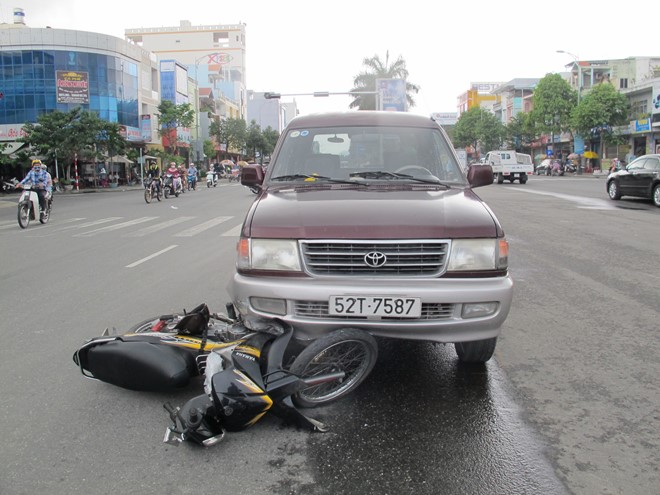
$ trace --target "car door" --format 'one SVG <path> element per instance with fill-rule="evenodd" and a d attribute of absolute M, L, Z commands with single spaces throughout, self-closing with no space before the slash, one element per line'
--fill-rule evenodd
<path fill-rule="evenodd" d="M 642 176 L 640 174 L 644 169 L 644 165 L 646 161 L 646 157 L 640 157 L 632 162 L 627 166 L 625 171 L 619 174 L 618 178 L 621 194 L 635 196 L 644 195 L 641 183 Z"/>

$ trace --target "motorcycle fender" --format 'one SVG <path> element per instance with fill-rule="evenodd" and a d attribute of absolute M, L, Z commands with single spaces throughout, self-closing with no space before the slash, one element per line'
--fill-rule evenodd
<path fill-rule="evenodd" d="M 127 389 L 139 391 L 166 391 L 188 386 L 191 376 L 198 375 L 194 354 L 187 350 L 171 346 L 146 342 L 135 342 L 115 340 L 100 345 L 91 347 L 86 354 L 85 367 L 96 379 Z"/>

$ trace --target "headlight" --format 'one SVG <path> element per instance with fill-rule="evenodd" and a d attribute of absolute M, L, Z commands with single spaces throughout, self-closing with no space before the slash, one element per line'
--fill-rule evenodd
<path fill-rule="evenodd" d="M 247 239 L 243 238 L 239 240 L 238 251 L 238 258 L 237 267 L 243 269 L 266 270 L 295 271 L 301 271 L 301 265 L 296 241 L 290 240 L 262 239 Z"/>
<path fill-rule="evenodd" d="M 459 239 L 452 242 L 450 257 L 447 271 L 476 271 L 502 269 L 506 269 L 508 265 L 508 242 L 504 239 Z"/>

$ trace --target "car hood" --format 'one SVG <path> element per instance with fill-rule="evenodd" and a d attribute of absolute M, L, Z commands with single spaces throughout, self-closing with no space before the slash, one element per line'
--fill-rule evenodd
<path fill-rule="evenodd" d="M 422 239 L 496 237 L 504 235 L 501 227 L 488 206 L 470 189 L 457 189 L 439 190 L 430 187 L 428 190 L 303 190 L 289 189 L 265 192 L 253 203 L 244 225 L 243 236 L 270 238 L 313 239 Z"/>

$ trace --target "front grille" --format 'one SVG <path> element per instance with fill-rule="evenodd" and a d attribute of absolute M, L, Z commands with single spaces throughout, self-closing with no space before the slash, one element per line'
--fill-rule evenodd
<path fill-rule="evenodd" d="M 382 276 L 423 277 L 438 276 L 444 272 L 449 246 L 449 241 L 342 241 L 335 240 L 331 241 L 301 241 L 301 246 L 306 271 L 312 275 L 353 276 Z M 386 260 L 382 266 L 369 266 L 366 260 L 368 255 L 375 255 Z"/>
<path fill-rule="evenodd" d="M 297 317 L 308 318 L 312 319 L 316 318 L 320 319 L 353 320 L 365 320 L 368 318 L 364 317 L 329 315 L 329 306 L 327 302 L 315 301 L 294 301 L 295 314 Z M 421 316 L 418 318 L 392 317 L 383 317 L 382 320 L 445 320 L 450 318 L 454 315 L 455 304 L 427 303 L 422 303 Z"/>

